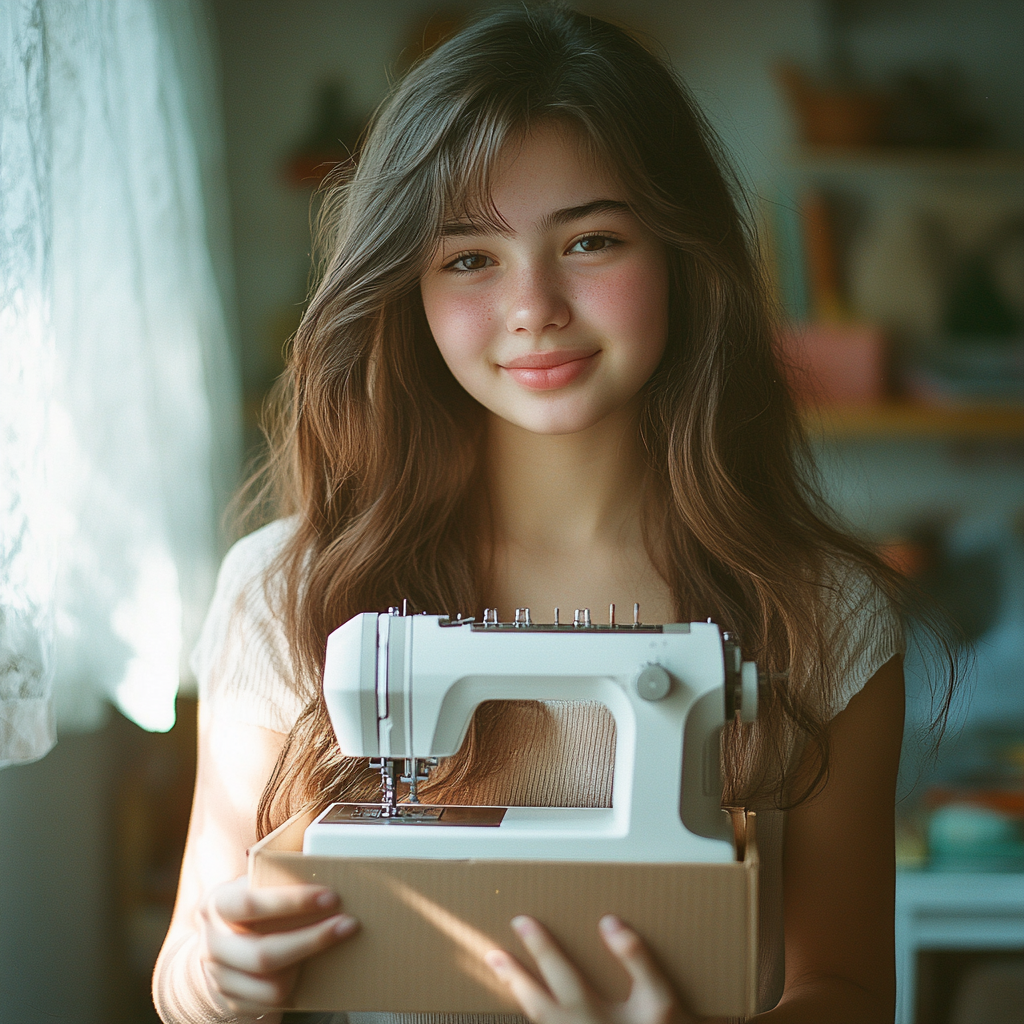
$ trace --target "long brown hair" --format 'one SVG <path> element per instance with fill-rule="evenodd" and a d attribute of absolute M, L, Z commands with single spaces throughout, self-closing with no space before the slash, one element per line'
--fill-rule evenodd
<path fill-rule="evenodd" d="M 804 793 L 825 778 L 828 762 L 827 726 L 851 651 L 849 636 L 837 645 L 836 594 L 876 595 L 898 615 L 909 606 L 905 586 L 872 553 L 837 526 L 809 482 L 807 446 L 773 346 L 774 319 L 753 234 L 739 212 L 736 187 L 712 131 L 671 71 L 625 31 L 562 7 L 548 5 L 492 15 L 448 41 L 412 69 L 372 120 L 353 174 L 331 185 L 318 222 L 324 255 L 317 287 L 295 336 L 270 427 L 271 455 L 261 486 L 275 495 L 277 513 L 294 516 L 295 528 L 268 577 L 307 706 L 290 734 L 259 806 L 260 834 L 298 809 L 377 792 L 377 781 L 364 765 L 338 752 L 319 685 L 326 636 L 352 615 L 408 601 L 414 611 L 478 613 L 486 594 L 472 497 L 483 485 L 480 446 L 482 410 L 454 380 L 431 338 L 417 287 L 445 220 L 454 214 L 490 218 L 488 180 L 498 155 L 539 124 L 555 122 L 572 133 L 619 178 L 633 213 L 666 244 L 671 269 L 670 331 L 664 358 L 645 389 L 640 435 L 648 460 L 647 538 L 650 555 L 672 590 L 678 619 L 712 619 L 735 633 L 772 680 L 762 716 L 753 728 L 733 724 L 723 745 L 727 800 L 750 802 L 759 792 L 784 801 L 794 741 L 806 737 L 820 769 Z M 507 715 L 543 714 L 535 705 L 482 708 L 467 744 L 432 783 L 433 799 L 449 799 L 511 756 Z"/>

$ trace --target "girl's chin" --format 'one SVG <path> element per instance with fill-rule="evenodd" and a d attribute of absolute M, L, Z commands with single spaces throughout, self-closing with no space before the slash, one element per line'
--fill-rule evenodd
<path fill-rule="evenodd" d="M 584 433 L 619 410 L 598 412 L 594 410 L 552 410 L 544 414 L 538 414 L 537 410 L 523 411 L 499 408 L 490 410 L 492 418 L 510 426 L 534 435 L 549 436 L 564 436 Z"/>

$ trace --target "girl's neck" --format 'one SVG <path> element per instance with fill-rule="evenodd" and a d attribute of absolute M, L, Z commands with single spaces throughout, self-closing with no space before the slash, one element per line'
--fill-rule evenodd
<path fill-rule="evenodd" d="M 640 500 L 644 472 L 638 437 L 635 411 L 626 408 L 620 415 L 607 417 L 585 431 L 560 435 L 536 434 L 492 415 L 487 420 L 487 469 L 495 548 L 500 551 L 518 548 L 565 553 L 603 547 L 631 547 L 641 543 Z"/>

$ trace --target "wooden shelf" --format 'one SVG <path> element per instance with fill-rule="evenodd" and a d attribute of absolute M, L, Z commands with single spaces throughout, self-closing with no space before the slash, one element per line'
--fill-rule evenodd
<path fill-rule="evenodd" d="M 996 176 L 1024 174 L 1024 152 L 997 150 L 942 150 L 918 148 L 875 147 L 871 148 L 849 147 L 807 147 L 800 148 L 793 158 L 793 165 L 805 173 L 921 173 L 945 175 Z"/>
<path fill-rule="evenodd" d="M 893 401 L 880 404 L 809 408 L 802 413 L 805 428 L 814 440 L 846 440 L 888 438 L 1024 440 L 1024 406 L 992 405 L 964 406 L 933 406 L 903 401 Z"/>

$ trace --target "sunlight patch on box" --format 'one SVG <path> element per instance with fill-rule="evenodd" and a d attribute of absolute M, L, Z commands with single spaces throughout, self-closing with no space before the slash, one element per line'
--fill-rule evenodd
<path fill-rule="evenodd" d="M 384 878 L 384 883 L 396 898 L 453 941 L 462 950 L 458 960 L 458 966 L 480 984 L 497 994 L 507 995 L 508 990 L 504 983 L 500 982 L 483 961 L 484 954 L 498 947 L 493 939 L 464 921 L 407 884 L 396 879 Z"/>

